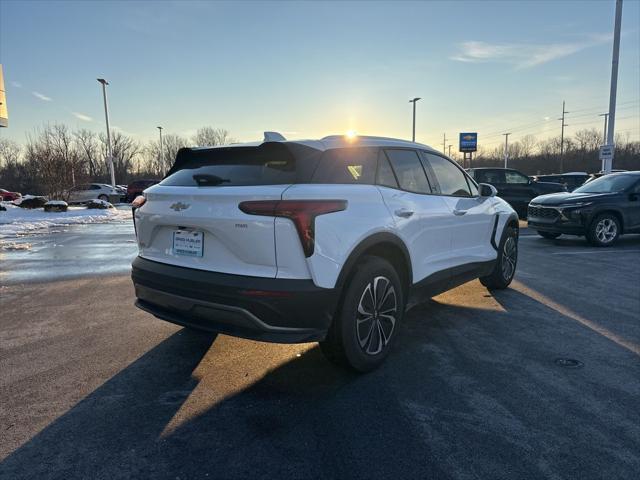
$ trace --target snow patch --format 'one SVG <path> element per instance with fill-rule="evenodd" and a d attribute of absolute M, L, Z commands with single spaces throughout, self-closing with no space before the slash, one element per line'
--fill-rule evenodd
<path fill-rule="evenodd" d="M 35 209 L 29 210 L 20 208 L 4 202 L 7 211 L 0 212 L 0 238 L 14 237 L 20 235 L 35 233 L 54 227 L 69 225 L 99 223 L 108 223 L 114 221 L 123 221 L 131 219 L 131 212 L 127 210 L 120 210 L 113 208 L 101 210 L 90 210 L 83 207 L 69 207 L 67 212 L 45 212 L 41 209 Z"/>

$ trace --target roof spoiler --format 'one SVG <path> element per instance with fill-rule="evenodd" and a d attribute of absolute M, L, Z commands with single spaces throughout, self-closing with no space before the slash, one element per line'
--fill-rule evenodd
<path fill-rule="evenodd" d="M 268 131 L 264 131 L 264 142 L 286 141 L 286 138 L 281 134 L 277 132 Z"/>

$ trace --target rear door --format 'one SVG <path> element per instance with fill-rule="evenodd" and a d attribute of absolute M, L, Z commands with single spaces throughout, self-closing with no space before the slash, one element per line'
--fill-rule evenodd
<path fill-rule="evenodd" d="M 413 272 L 413 282 L 416 283 L 438 272 L 446 270 L 452 266 L 451 250 L 453 217 L 448 206 L 441 197 L 433 194 L 417 151 L 410 149 L 386 149 L 380 153 L 377 182 L 385 203 L 395 222 L 395 226 L 410 252 Z"/>
<path fill-rule="evenodd" d="M 493 198 L 480 197 L 476 185 L 466 175 L 460 167 L 448 159 L 431 152 L 422 152 L 422 157 L 428 170 L 432 175 L 432 186 L 448 206 L 453 219 L 452 229 L 452 260 L 456 266 L 478 262 L 483 262 L 495 259 L 496 253 L 491 244 L 491 237 L 495 220 L 495 211 Z"/>
<path fill-rule="evenodd" d="M 300 180 L 299 175 L 304 172 L 306 159 L 297 154 L 313 156 L 319 151 L 306 147 L 302 150 L 279 143 L 267 143 L 256 147 L 229 147 L 199 150 L 186 149 L 180 152 L 168 176 L 160 183 L 146 190 L 147 201 L 135 214 L 140 256 L 155 261 L 192 268 L 225 273 L 261 277 L 275 277 L 277 272 L 275 248 L 275 217 L 246 214 L 239 209 L 240 202 L 255 200 L 279 200 L 288 186 Z M 194 248 L 180 247 L 190 243 Z"/>
<path fill-rule="evenodd" d="M 529 178 L 520 172 L 513 170 L 504 170 L 505 182 L 502 188 L 503 196 L 522 217 L 526 216 L 527 207 L 531 199 L 537 196 Z"/>

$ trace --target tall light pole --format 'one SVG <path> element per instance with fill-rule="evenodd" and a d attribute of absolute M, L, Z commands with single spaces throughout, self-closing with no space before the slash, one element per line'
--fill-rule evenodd
<path fill-rule="evenodd" d="M 618 73 L 619 55 L 622 6 L 622 0 L 616 0 L 614 38 L 612 61 L 610 94 L 609 111 L 609 123 L 607 133 L 607 145 L 614 145 L 615 112 L 616 108 L 617 82 Z M 605 173 L 610 173 L 612 168 L 612 164 L 615 153 L 615 150 L 609 160 L 603 160 L 602 167 Z"/>
<path fill-rule="evenodd" d="M 107 135 L 107 156 L 108 154 L 107 162 L 109 167 L 110 173 L 111 183 L 114 188 L 116 186 L 112 151 L 110 130 L 109 123 L 109 119 L 106 86 L 110 84 L 104 79 L 98 77 L 97 81 L 102 84 L 103 95 L 105 114 L 106 125 Z"/>
<path fill-rule="evenodd" d="M 562 115 L 563 116 L 557 120 L 561 120 L 561 140 L 560 163 L 560 173 L 563 173 L 563 164 L 564 144 L 564 129 L 567 125 L 568 126 L 565 122 L 565 115 L 571 112 L 567 112 L 565 109 L 565 101 L 563 101 Z"/>
<path fill-rule="evenodd" d="M 162 133 L 163 127 L 161 126 L 156 126 L 159 131 L 159 158 L 161 167 L 162 169 L 164 164 L 163 145 Z"/>
<path fill-rule="evenodd" d="M 506 133 L 502 135 L 506 136 L 505 137 L 504 157 L 504 168 L 507 168 L 508 162 L 508 138 L 511 133 Z"/>
<path fill-rule="evenodd" d="M 451 149 L 453 145 L 451 144 L 449 144 L 448 147 L 448 155 L 450 159 L 451 157 Z"/>
<path fill-rule="evenodd" d="M 604 123 L 603 140 L 603 144 L 606 144 L 607 142 L 607 122 L 609 114 L 610 113 L 604 113 L 599 115 L 600 116 L 604 116 Z"/>
<path fill-rule="evenodd" d="M 446 154 L 446 146 L 447 142 L 446 133 L 443 133 L 443 154 Z"/>
<path fill-rule="evenodd" d="M 422 98 L 418 97 L 416 97 L 411 100 L 409 100 L 409 103 L 413 103 L 413 117 L 412 138 L 412 142 L 415 142 L 415 137 L 416 117 L 416 102 L 420 100 Z"/>

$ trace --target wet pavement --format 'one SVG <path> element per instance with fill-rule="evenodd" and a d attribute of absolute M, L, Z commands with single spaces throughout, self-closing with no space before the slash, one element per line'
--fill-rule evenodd
<path fill-rule="evenodd" d="M 55 227 L 44 233 L 28 235 L 4 239 L 0 251 L 0 286 L 75 278 L 89 276 L 118 274 L 127 273 L 137 253 L 134 228 L 132 220 L 120 221 L 108 223 L 71 225 Z"/>

